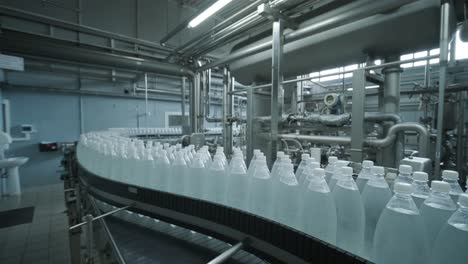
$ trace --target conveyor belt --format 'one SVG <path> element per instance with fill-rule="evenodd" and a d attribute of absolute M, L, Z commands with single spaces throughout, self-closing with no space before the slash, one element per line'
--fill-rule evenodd
<path fill-rule="evenodd" d="M 235 244 L 240 241 L 245 241 L 245 250 L 272 263 L 338 263 L 342 264 L 353 263 L 367 263 L 367 261 L 348 252 L 291 228 L 267 219 L 246 212 L 210 202 L 118 182 L 92 174 L 75 162 L 74 170 L 79 176 L 91 195 L 102 201 L 119 207 L 133 203 L 131 211 L 148 216 L 214 237 L 228 243 Z"/>

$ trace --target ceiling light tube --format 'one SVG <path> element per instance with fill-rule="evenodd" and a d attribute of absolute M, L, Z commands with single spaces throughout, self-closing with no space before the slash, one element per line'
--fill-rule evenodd
<path fill-rule="evenodd" d="M 198 26 L 198 25 L 218 11 L 232 1 L 233 0 L 219 0 L 216 2 L 201 13 L 196 17 L 189 22 L 188 27 L 191 28 Z"/>

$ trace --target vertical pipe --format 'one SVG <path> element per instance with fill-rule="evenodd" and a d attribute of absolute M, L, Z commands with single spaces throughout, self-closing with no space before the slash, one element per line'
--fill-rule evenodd
<path fill-rule="evenodd" d="M 254 135 L 253 126 L 254 105 L 253 96 L 253 89 L 247 88 L 246 93 L 247 91 L 246 97 L 247 95 L 247 117 L 246 115 L 247 121 L 246 127 L 247 133 L 246 132 L 247 145 L 247 161 L 249 165 L 251 160 L 253 156 L 254 143 L 253 140 Z"/>
<path fill-rule="evenodd" d="M 186 77 L 182 77 L 181 92 L 181 106 L 182 122 L 182 126 L 186 126 L 187 124 L 185 122 L 185 99 L 186 81 Z"/>
<path fill-rule="evenodd" d="M 147 130 L 148 126 L 148 94 L 148 80 L 147 73 L 145 73 L 144 76 L 145 94 L 145 127 Z"/>
<path fill-rule="evenodd" d="M 84 218 L 83 220 L 87 223 L 86 225 L 86 229 L 87 249 L 87 262 L 85 263 L 94 263 L 94 256 L 93 251 L 94 245 L 93 223 L 93 217 L 91 214 L 87 214 Z"/>
<path fill-rule="evenodd" d="M 383 112 L 395 114 L 399 114 L 400 110 L 400 80 L 402 69 L 398 66 L 385 67 L 382 71 L 385 75 L 384 79 L 383 100 Z M 386 147 L 382 149 L 382 165 L 386 167 L 397 167 L 399 162 L 403 157 L 403 145 L 403 137 L 399 132 L 397 139 L 393 145 Z M 384 129 L 385 135 L 392 124 L 384 124 Z M 386 59 L 386 62 L 389 62 L 393 60 L 398 60 L 398 57 Z"/>
<path fill-rule="evenodd" d="M 444 1 L 441 6 L 440 37 L 439 78 L 438 108 L 437 119 L 437 136 L 436 141 L 435 160 L 434 179 L 440 179 L 440 170 L 441 154 L 443 131 L 443 118 L 444 110 L 445 90 L 447 86 L 447 75 L 448 53 L 448 48 L 451 37 L 450 28 L 450 1 Z"/>
<path fill-rule="evenodd" d="M 282 62 L 283 54 L 283 21 L 279 19 L 273 22 L 272 49 L 272 78 L 271 101 L 271 139 L 270 160 L 269 164 L 271 167 L 276 158 L 278 147 L 278 131 L 279 119 L 282 114 L 282 109 L 284 97 L 283 96 L 283 89 L 282 85 L 283 79 L 283 74 L 281 66 Z"/>
<path fill-rule="evenodd" d="M 231 96 L 232 89 L 230 73 L 228 69 L 224 67 L 223 84 L 223 139 L 223 143 L 225 154 L 228 159 L 231 157 L 232 151 L 232 125 L 230 122 L 232 115 L 232 94 Z"/>
<path fill-rule="evenodd" d="M 463 175 L 464 161 L 464 145 L 465 145 L 463 140 L 465 127 L 465 91 L 463 91 L 458 93 L 458 114 L 457 135 L 457 159 L 456 157 L 457 170 L 459 173 L 459 175 Z"/>
<path fill-rule="evenodd" d="M 198 133 L 200 129 L 199 124 L 199 120 L 198 122 L 200 111 L 200 74 L 198 73 L 194 76 L 193 80 L 190 98 L 190 116 L 192 133 Z"/>
<path fill-rule="evenodd" d="M 363 159 L 364 128 L 365 99 L 366 73 L 365 69 L 359 69 L 353 72 L 352 83 L 353 87 L 352 96 L 352 116 L 353 118 L 351 132 L 351 161 L 357 163 L 361 163 Z"/>

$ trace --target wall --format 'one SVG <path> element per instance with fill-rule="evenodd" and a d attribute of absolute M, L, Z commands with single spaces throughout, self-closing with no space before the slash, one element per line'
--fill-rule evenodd
<path fill-rule="evenodd" d="M 30 141 L 13 143 L 7 152 L 7 156 L 25 156 L 30 158 L 29 162 L 20 169 L 21 178 L 23 187 L 55 183 L 60 182 L 57 171 L 61 157 L 61 152 L 40 153 L 38 149 L 38 143 L 42 141 L 72 142 L 78 139 L 80 132 L 80 95 L 70 95 L 8 89 L 3 89 L 2 93 L 3 99 L 10 100 L 12 136 L 19 137 L 19 124 L 32 124 L 37 131 Z M 145 108 L 144 101 L 139 99 L 131 99 L 88 96 L 81 96 L 82 104 L 82 120 L 84 132 L 105 129 L 112 127 L 135 127 L 137 123 L 137 107 L 142 114 Z M 149 109 L 153 114 L 149 119 L 149 126 L 164 127 L 164 112 L 180 112 L 180 103 L 176 102 L 154 101 L 149 101 Z M 140 117 L 140 122 L 142 126 L 144 118 Z"/>

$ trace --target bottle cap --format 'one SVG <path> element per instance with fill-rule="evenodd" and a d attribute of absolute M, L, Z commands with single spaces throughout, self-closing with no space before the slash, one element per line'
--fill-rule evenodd
<path fill-rule="evenodd" d="M 301 156 L 301 160 L 304 160 L 310 158 L 309 154 L 302 154 Z"/>
<path fill-rule="evenodd" d="M 408 165 L 400 165 L 399 168 L 399 172 L 402 173 L 407 174 L 411 174 L 412 172 L 412 167 Z"/>
<path fill-rule="evenodd" d="M 396 193 L 405 194 L 411 194 L 413 190 L 412 186 L 410 184 L 402 182 L 396 182 L 394 186 L 394 190 Z"/>
<path fill-rule="evenodd" d="M 313 175 L 321 177 L 324 177 L 325 175 L 325 170 L 320 168 L 315 168 L 313 171 Z"/>
<path fill-rule="evenodd" d="M 364 160 L 362 163 L 362 167 L 364 168 L 368 168 L 373 167 L 374 164 L 373 161 L 369 160 Z"/>
<path fill-rule="evenodd" d="M 339 160 L 338 159 L 338 158 L 334 156 L 329 156 L 328 159 L 328 163 L 334 163 Z"/>
<path fill-rule="evenodd" d="M 372 168 L 372 173 L 379 175 L 381 175 L 385 174 L 385 171 L 383 167 L 379 166 L 375 166 L 373 167 Z"/>
<path fill-rule="evenodd" d="M 449 193 L 450 189 L 450 184 L 446 182 L 440 181 L 432 181 L 431 186 L 433 191 L 440 192 Z"/>
<path fill-rule="evenodd" d="M 286 154 L 282 151 L 278 151 L 277 153 L 277 157 L 282 156 L 283 156 Z"/>
<path fill-rule="evenodd" d="M 413 179 L 416 181 L 427 181 L 428 179 L 428 174 L 424 172 L 420 172 L 418 171 L 413 173 Z"/>
<path fill-rule="evenodd" d="M 345 176 L 352 176 L 353 172 L 353 169 L 350 167 L 342 167 L 341 169 L 341 173 Z"/>
<path fill-rule="evenodd" d="M 459 195 L 459 199 L 458 202 L 461 206 L 468 207 L 468 195 L 467 193 L 463 193 Z"/>
<path fill-rule="evenodd" d="M 459 175 L 458 172 L 450 170 L 444 170 L 442 173 L 442 177 L 445 178 L 452 180 L 457 180 L 459 179 Z"/>

